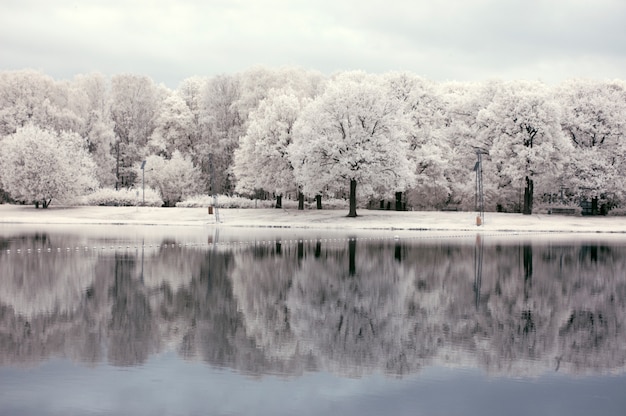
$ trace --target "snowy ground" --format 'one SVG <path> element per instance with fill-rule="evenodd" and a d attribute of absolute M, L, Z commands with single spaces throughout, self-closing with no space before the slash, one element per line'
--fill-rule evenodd
<path fill-rule="evenodd" d="M 410 230 L 433 231 L 510 232 L 600 233 L 626 233 L 626 217 L 584 217 L 553 215 L 536 215 L 526 216 L 519 214 L 486 213 L 482 226 L 476 226 L 476 212 L 455 212 L 421 211 L 407 212 L 359 210 L 357 218 L 346 218 L 347 210 L 308 210 L 304 211 L 277 209 L 219 209 L 219 225 L 215 214 L 209 215 L 207 208 L 106 207 L 53 207 L 46 209 L 36 209 L 31 206 L 0 205 L 0 223 L 15 224 L 109 224 L 154 225 L 239 227 L 255 227 L 342 230 Z"/>

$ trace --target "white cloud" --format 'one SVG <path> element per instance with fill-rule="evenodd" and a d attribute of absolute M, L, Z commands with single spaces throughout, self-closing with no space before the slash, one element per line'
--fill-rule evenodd
<path fill-rule="evenodd" d="M 122 72 L 138 72 L 173 87 L 188 76 L 238 72 L 256 64 L 272 66 L 295 65 L 328 73 L 344 69 L 362 69 L 370 72 L 409 70 L 433 79 L 475 80 L 493 77 L 556 80 L 577 76 L 605 78 L 626 78 L 626 28 L 626 3 L 620 0 L 527 0 L 497 1 L 493 0 L 391 1 L 370 0 L 330 1 L 233 0 L 211 1 L 186 0 L 170 1 L 81 1 L 7 0 L 0 15 L 0 36 L 3 52 L 0 58 L 0 69 L 36 68 L 60 79 L 95 70 L 109 75 Z"/>

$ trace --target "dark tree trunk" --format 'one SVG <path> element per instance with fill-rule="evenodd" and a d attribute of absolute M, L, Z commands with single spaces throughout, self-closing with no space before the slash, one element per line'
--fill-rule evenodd
<path fill-rule="evenodd" d="M 43 200 L 43 207 L 44 209 L 48 208 L 52 200 L 53 199 L 48 199 L 50 200 Z"/>
<path fill-rule="evenodd" d="M 116 155 L 116 178 L 115 189 L 119 191 L 120 173 L 120 145 L 118 140 L 116 143 L 115 149 Z"/>
<path fill-rule="evenodd" d="M 403 193 L 401 192 L 396 192 L 395 195 L 396 202 L 395 205 L 395 210 L 397 211 L 401 211 L 403 210 L 402 203 L 402 197 Z"/>
<path fill-rule="evenodd" d="M 315 200 L 316 198 L 316 208 L 319 210 L 323 209 L 322 208 L 322 195 L 316 195 Z"/>
<path fill-rule="evenodd" d="M 355 276 L 356 274 L 356 238 L 351 237 L 348 242 L 349 252 L 349 276 Z"/>
<path fill-rule="evenodd" d="M 402 246 L 397 242 L 395 245 L 394 256 L 395 260 L 399 262 L 399 263 L 402 262 Z"/>
<path fill-rule="evenodd" d="M 534 183 L 532 179 L 527 176 L 525 179 L 526 185 L 524 190 L 523 213 L 525 215 L 531 215 L 533 207 L 533 201 Z"/>
<path fill-rule="evenodd" d="M 523 257 L 524 279 L 524 291 L 525 301 L 529 298 L 532 287 L 533 267 L 533 253 L 531 245 L 523 245 Z"/>
<path fill-rule="evenodd" d="M 39 201 L 35 201 L 35 208 L 38 209 L 39 207 Z"/>
<path fill-rule="evenodd" d="M 304 194 L 300 191 L 298 191 L 298 210 L 304 210 Z"/>
<path fill-rule="evenodd" d="M 317 258 L 321 257 L 321 240 L 317 240 L 316 242 L 315 251 L 315 255 L 314 253 L 315 258 Z"/>
<path fill-rule="evenodd" d="M 599 214 L 598 203 L 598 197 L 596 196 L 594 197 L 593 197 L 591 201 L 591 205 L 592 215 L 597 215 Z"/>
<path fill-rule="evenodd" d="M 304 257 L 304 242 L 301 240 L 299 240 L 297 246 L 297 254 L 298 264 L 301 264 L 301 262 Z"/>
<path fill-rule="evenodd" d="M 349 206 L 349 212 L 348 217 L 357 217 L 356 206 L 356 194 L 357 182 L 355 179 L 351 179 L 350 182 Z"/>
<path fill-rule="evenodd" d="M 275 208 L 279 209 L 282 208 L 282 195 L 276 195 L 276 203 Z"/>

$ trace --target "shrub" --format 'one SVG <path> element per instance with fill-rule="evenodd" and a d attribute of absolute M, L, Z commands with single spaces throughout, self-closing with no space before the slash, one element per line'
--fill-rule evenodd
<path fill-rule="evenodd" d="M 243 209 L 266 208 L 275 208 L 275 199 L 264 200 L 258 199 L 251 199 L 244 197 L 236 196 L 218 195 L 218 208 L 238 208 Z M 178 207 L 203 207 L 214 206 L 213 197 L 206 195 L 194 195 L 175 205 Z M 323 209 L 348 209 L 348 201 L 343 199 L 332 199 L 322 199 L 322 203 Z M 297 209 L 299 201 L 283 198 L 282 203 L 283 208 L 288 209 Z M 316 209 L 316 201 L 313 199 L 304 203 L 306 209 Z"/>
<path fill-rule="evenodd" d="M 236 196 L 218 195 L 217 198 L 219 208 L 271 208 L 275 205 L 273 200 L 264 200 L 252 199 Z M 213 197 L 206 195 L 194 195 L 182 201 L 177 203 L 176 207 L 205 207 L 214 205 Z"/>
<path fill-rule="evenodd" d="M 101 188 L 96 191 L 83 197 L 80 202 L 84 205 L 93 206 L 141 206 L 144 200 L 144 194 L 142 189 L 135 189 L 133 188 L 116 190 L 112 188 Z M 158 192 L 151 188 L 145 187 L 145 206 L 162 206 L 163 202 Z"/>

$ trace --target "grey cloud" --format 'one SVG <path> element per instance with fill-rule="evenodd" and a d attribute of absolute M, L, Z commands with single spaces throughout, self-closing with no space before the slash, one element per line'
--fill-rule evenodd
<path fill-rule="evenodd" d="M 237 72 L 257 64 L 272 66 L 295 65 L 330 73 L 345 69 L 361 69 L 372 72 L 408 70 L 433 79 L 473 80 L 494 77 L 515 77 L 556 80 L 578 76 L 626 78 L 626 28 L 626 3 L 616 0 L 600 0 L 592 3 L 580 0 L 528 1 L 462 0 L 430 1 L 353 1 L 282 2 L 277 0 L 251 1 L 211 1 L 101 2 L 10 0 L 4 5 L 0 20 L 0 38 L 2 42 L 1 70 L 34 67 L 55 77 L 68 78 L 75 74 L 96 70 L 104 73 L 139 72 L 173 88 L 187 76 Z"/>

